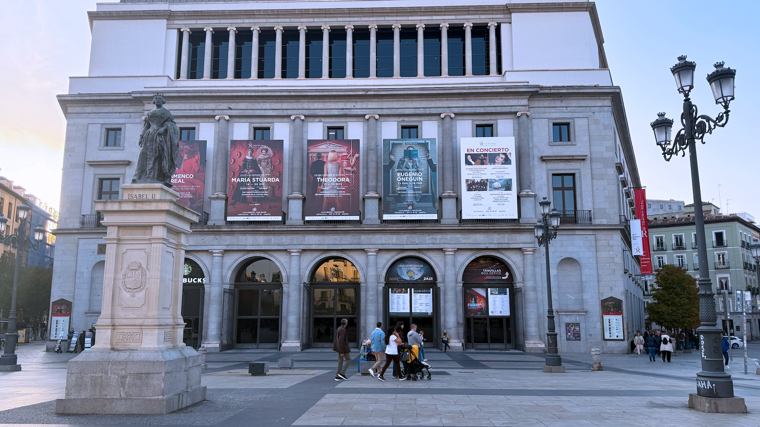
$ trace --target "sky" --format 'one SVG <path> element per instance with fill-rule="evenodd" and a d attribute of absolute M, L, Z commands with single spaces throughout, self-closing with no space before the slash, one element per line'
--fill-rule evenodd
<path fill-rule="evenodd" d="M 715 104 L 705 78 L 718 60 L 737 70 L 736 100 L 732 102 L 730 119 L 726 128 L 718 129 L 698 147 L 703 200 L 721 204 L 724 212 L 748 212 L 760 219 L 760 200 L 757 187 L 760 146 L 752 126 L 760 123 L 751 113 L 751 99 L 760 99 L 760 58 L 760 35 L 754 18 L 760 14 L 760 1 L 752 0 L 719 2 L 702 0 L 601 0 L 596 2 L 605 42 L 604 46 L 614 84 L 621 87 L 640 176 L 649 198 L 684 200 L 689 203 L 693 200 L 688 157 L 665 161 L 655 143 L 649 124 L 661 110 L 677 121 L 683 104 L 669 69 L 682 53 L 697 63 L 696 86 L 691 95 L 700 113 L 715 117 L 721 108 Z M 87 11 L 95 10 L 95 0 L 26 0 L 4 2 L 4 35 L 0 38 L 3 64 L 0 71 L 0 144 L 0 173 L 54 207 L 59 205 L 65 123 L 56 95 L 67 93 L 69 76 L 87 75 L 91 39 Z"/>

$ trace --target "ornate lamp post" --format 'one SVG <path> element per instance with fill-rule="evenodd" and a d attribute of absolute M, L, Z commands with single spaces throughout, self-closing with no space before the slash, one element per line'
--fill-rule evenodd
<path fill-rule="evenodd" d="M 550 242 L 557 237 L 557 232 L 560 222 L 560 213 L 554 209 L 550 210 L 551 203 L 545 196 L 539 204 L 541 207 L 542 220 L 535 225 L 535 234 L 539 246 L 545 246 L 548 310 L 547 314 L 548 324 L 546 365 L 543 370 L 546 372 L 564 372 L 560 355 L 558 354 L 557 339 L 552 301 L 549 249 Z"/>
<path fill-rule="evenodd" d="M 657 119 L 651 124 L 657 144 L 662 150 L 663 156 L 667 162 L 675 155 L 685 156 L 687 148 L 689 152 L 694 203 L 699 265 L 700 326 L 697 330 L 700 336 L 702 372 L 697 373 L 697 396 L 709 398 L 730 398 L 734 396 L 732 379 L 730 375 L 724 372 L 720 336 L 722 328 L 718 328 L 714 297 L 707 259 L 707 251 L 696 148 L 696 141 L 704 142 L 704 137 L 718 127 L 725 127 L 729 117 L 729 102 L 734 99 L 734 84 L 735 70 L 723 67 L 723 62 L 716 63 L 714 71 L 707 76 L 716 104 L 720 104 L 724 109 L 715 119 L 705 115 L 698 115 L 697 106 L 693 104 L 689 97 L 690 92 L 694 86 L 694 71 L 697 63 L 686 60 L 686 56 L 678 56 L 679 62 L 671 68 L 679 92 L 684 95 L 683 108 L 680 120 L 683 127 L 677 133 L 671 143 L 672 120 L 665 117 L 665 113 L 659 113 Z"/>
<path fill-rule="evenodd" d="M 16 300 L 19 268 L 20 266 L 21 252 L 31 249 L 35 249 L 39 246 L 39 242 L 44 239 L 45 231 L 42 227 L 38 227 L 34 230 L 33 241 L 26 235 L 25 227 L 27 219 L 32 209 L 28 205 L 20 204 L 17 209 L 17 213 L 20 223 L 13 234 L 5 235 L 6 225 L 8 220 L 0 214 L 0 242 L 9 245 L 17 250 L 15 259 L 14 276 L 8 330 L 6 334 L 6 345 L 3 353 L 0 357 L 0 371 L 17 371 L 21 370 L 21 365 L 17 364 L 17 356 L 15 353 L 18 337 L 16 322 Z"/>

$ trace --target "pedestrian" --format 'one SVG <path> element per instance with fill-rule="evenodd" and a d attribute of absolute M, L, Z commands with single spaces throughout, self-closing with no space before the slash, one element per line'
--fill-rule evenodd
<path fill-rule="evenodd" d="M 40 327 L 40 336 L 42 340 L 44 340 L 46 339 L 46 335 L 47 327 L 46 323 L 42 323 Z"/>
<path fill-rule="evenodd" d="M 729 351 L 730 345 L 727 337 L 722 333 L 721 332 L 722 351 L 726 368 L 730 367 L 729 366 Z"/>
<path fill-rule="evenodd" d="M 378 373 L 380 367 L 385 360 L 385 334 L 382 329 L 382 322 L 377 322 L 377 327 L 371 335 L 371 349 L 372 353 L 375 357 L 376 362 L 369 370 L 370 374 L 375 378 Z"/>
<path fill-rule="evenodd" d="M 661 331 L 657 330 L 656 332 L 655 330 L 656 346 L 656 354 L 659 355 L 661 354 L 661 350 L 660 349 L 662 342 L 662 340 Z"/>
<path fill-rule="evenodd" d="M 85 342 L 85 338 L 86 332 L 83 330 L 81 334 L 79 335 L 77 339 L 77 343 L 75 349 L 75 353 L 78 352 L 84 351 Z"/>
<path fill-rule="evenodd" d="M 637 350 L 639 357 L 642 353 L 643 347 L 643 345 L 645 341 L 643 337 L 639 331 L 637 331 L 636 335 L 634 338 L 634 342 L 636 346 L 636 350 Z"/>
<path fill-rule="evenodd" d="M 657 346 L 657 340 L 655 335 L 649 335 L 646 340 L 646 343 L 649 355 L 649 360 L 653 362 L 655 362 Z"/>
<path fill-rule="evenodd" d="M 71 346 L 71 342 L 73 338 L 74 340 L 75 333 L 73 328 L 70 328 L 68 335 L 68 338 L 67 343 L 66 352 L 70 352 Z"/>
<path fill-rule="evenodd" d="M 385 352 L 386 358 L 385 364 L 377 380 L 386 381 L 383 375 L 392 361 L 394 365 L 394 369 L 400 372 L 398 346 L 404 343 L 400 338 L 395 328 L 389 328 L 386 333 L 385 340 L 386 348 Z M 407 379 L 404 377 L 400 377 L 400 382 Z"/>
<path fill-rule="evenodd" d="M 671 355 L 673 351 L 673 345 L 672 338 L 664 332 L 661 335 L 661 340 L 662 338 L 660 349 L 662 356 L 663 363 L 667 360 L 669 364 L 671 361 Z"/>
<path fill-rule="evenodd" d="M 424 335 L 424 331 L 421 330 L 418 332 L 421 338 L 422 342 L 419 349 L 421 352 L 421 354 L 423 361 L 427 361 L 427 359 L 425 357 L 425 352 L 424 343 L 425 339 Z"/>
<path fill-rule="evenodd" d="M 347 319 L 341 319 L 341 326 L 336 331 L 333 346 L 333 350 L 339 354 L 336 374 L 335 379 L 337 381 L 347 380 L 345 373 L 351 360 L 349 344 L 348 344 L 346 327 L 347 323 Z"/>
<path fill-rule="evenodd" d="M 450 337 L 446 330 L 443 330 L 443 332 L 441 335 L 442 347 L 443 345 L 443 351 L 446 352 L 450 347 L 449 342 L 450 344 Z"/>
<path fill-rule="evenodd" d="M 417 333 L 417 324 L 412 324 L 409 332 L 407 341 L 410 346 L 418 345 L 418 350 L 421 354 L 422 358 L 422 361 L 427 361 L 424 357 L 424 351 L 422 348 L 422 344 L 423 340 L 419 333 Z"/>
<path fill-rule="evenodd" d="M 403 341 L 406 337 L 403 330 L 404 330 L 405 325 L 403 321 L 398 321 L 395 326 L 395 331 L 397 335 L 402 341 L 402 348 L 403 346 Z M 396 379 L 400 377 L 400 370 L 397 370 L 395 363 L 393 366 L 393 378 Z"/>

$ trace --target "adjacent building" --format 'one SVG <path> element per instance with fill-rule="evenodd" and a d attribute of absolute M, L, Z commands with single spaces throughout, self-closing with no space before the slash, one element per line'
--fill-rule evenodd
<path fill-rule="evenodd" d="M 685 205 L 684 201 L 671 199 L 667 200 L 659 199 L 647 199 L 647 215 L 649 220 L 673 217 L 677 217 L 685 215 Z"/>
<path fill-rule="evenodd" d="M 67 120 L 63 182 L 51 305 L 52 315 L 79 330 L 96 323 L 101 310 L 106 247 L 102 215 L 94 209 L 94 200 L 120 197 L 122 185 L 131 181 L 138 156 L 138 139 L 157 92 L 162 94 L 179 128 L 181 160 L 174 183 L 184 203 L 202 214 L 187 243 L 182 299 L 186 344 L 214 351 L 237 348 L 278 348 L 292 350 L 330 346 L 341 318 L 348 319 L 348 336 L 353 346 L 369 336 L 377 321 L 416 323 L 435 347 L 444 328 L 452 336 L 452 347 L 545 351 L 547 301 L 544 250 L 537 247 L 533 229 L 540 216 L 539 202 L 546 197 L 561 216 L 559 235 L 551 244 L 550 266 L 560 351 L 587 352 L 593 347 L 620 353 L 628 351 L 631 336 L 644 325 L 643 282 L 631 251 L 627 223 L 633 216 L 632 188 L 641 186 L 620 87 L 613 84 L 604 49 L 601 25 L 594 2 L 448 1 L 237 1 L 123 0 L 119 3 L 101 3 L 89 15 L 92 38 L 89 75 L 70 78 L 69 92 L 57 97 Z M 137 225 L 123 233 L 150 233 L 150 227 Z"/>
<path fill-rule="evenodd" d="M 20 186 L 14 185 L 13 181 L 0 176 L 0 214 L 7 219 L 5 235 L 9 235 L 14 233 L 21 223 L 17 216 L 17 208 L 19 204 L 24 203 L 25 199 L 25 189 Z M 6 245 L 0 240 L 0 254 L 9 251 L 16 254 L 17 250 L 10 245 Z M 26 256 L 22 253 L 22 262 L 26 263 Z M 28 221 L 26 233 L 29 233 Z"/>

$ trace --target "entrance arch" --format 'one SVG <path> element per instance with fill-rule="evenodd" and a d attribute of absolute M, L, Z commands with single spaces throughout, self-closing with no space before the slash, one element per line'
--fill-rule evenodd
<path fill-rule="evenodd" d="M 318 262 L 311 273 L 308 287 L 309 301 L 310 335 L 308 339 L 313 347 L 332 347 L 335 332 L 343 318 L 348 319 L 347 330 L 347 339 L 351 347 L 356 347 L 360 338 L 358 332 L 359 328 L 360 274 L 356 266 L 346 258 L 338 257 L 330 257 Z"/>
<path fill-rule="evenodd" d="M 255 257 L 248 260 L 239 268 L 234 280 L 235 302 L 234 307 L 235 313 L 234 330 L 235 348 L 278 348 L 281 341 L 282 281 L 282 273 L 276 263 L 268 258 L 260 257 Z"/>
<path fill-rule="evenodd" d="M 181 312 L 185 325 L 183 331 L 183 342 L 188 346 L 198 349 L 201 345 L 203 330 L 203 321 L 205 286 L 206 280 L 204 272 L 198 263 L 189 258 L 184 258 L 183 275 L 182 298 Z"/>
<path fill-rule="evenodd" d="M 513 320 L 514 306 L 513 290 L 514 292 L 513 275 L 506 262 L 498 258 L 489 256 L 483 256 L 473 260 L 465 267 L 462 279 L 463 283 L 465 324 L 465 348 L 504 349 L 514 348 L 514 324 Z"/>
<path fill-rule="evenodd" d="M 422 345 L 438 346 L 438 336 L 440 328 L 439 309 L 439 296 L 436 273 L 432 266 L 424 260 L 416 257 L 404 257 L 395 261 L 388 269 L 385 276 L 384 301 L 386 325 L 392 326 L 401 320 L 405 325 L 404 331 L 409 332 L 412 323 L 417 325 L 417 331 L 423 333 L 426 340 Z M 404 336 L 401 340 L 406 341 L 408 337 Z"/>

